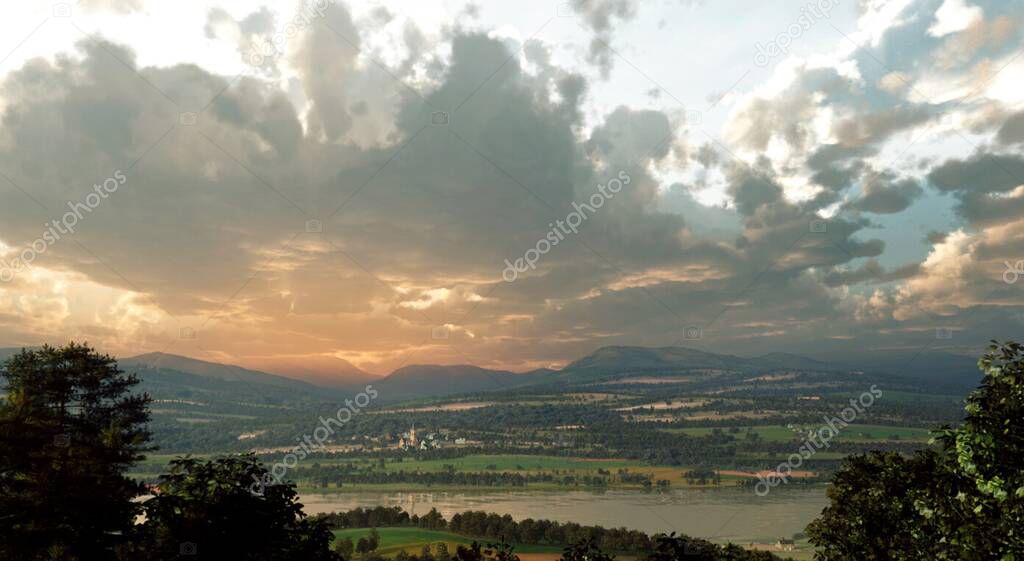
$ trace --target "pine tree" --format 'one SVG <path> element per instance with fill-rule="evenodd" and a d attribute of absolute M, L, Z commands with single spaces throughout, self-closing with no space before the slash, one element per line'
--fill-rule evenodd
<path fill-rule="evenodd" d="M 139 380 L 119 370 L 113 358 L 98 354 L 87 346 L 73 343 L 60 348 L 46 346 L 37 350 L 25 350 L 11 358 L 0 372 L 6 397 L 0 405 L 0 558 L 26 560 L 49 558 L 96 561 L 112 559 L 133 530 L 139 506 L 133 499 L 145 493 L 145 487 L 122 473 L 142 458 L 150 435 L 147 430 L 149 396 L 129 393 Z"/>

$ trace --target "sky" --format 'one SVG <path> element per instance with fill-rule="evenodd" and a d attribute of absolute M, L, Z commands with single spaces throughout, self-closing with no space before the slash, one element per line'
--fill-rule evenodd
<path fill-rule="evenodd" d="M 605 345 L 683 346 L 746 355 L 779 351 L 805 353 L 932 349 L 974 353 L 989 339 L 1021 338 L 1024 320 L 1024 2 L 999 0 L 816 0 L 755 3 L 741 0 L 399 1 L 230 1 L 83 0 L 5 4 L 0 30 L 0 347 L 83 341 L 113 355 L 166 352 L 297 375 L 350 363 L 377 375 L 416 363 L 467 363 L 516 371 L 559 366 Z"/>

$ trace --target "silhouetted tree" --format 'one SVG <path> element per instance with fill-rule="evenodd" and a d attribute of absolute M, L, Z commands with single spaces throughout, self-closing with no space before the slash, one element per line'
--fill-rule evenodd
<path fill-rule="evenodd" d="M 334 551 L 347 561 L 351 560 L 353 554 L 355 550 L 355 546 L 351 538 L 344 538 L 337 541 L 334 546 Z"/>
<path fill-rule="evenodd" d="M 142 485 L 122 473 L 143 457 L 149 437 L 147 430 L 149 396 L 130 393 L 138 379 L 119 370 L 113 358 L 98 354 L 88 346 L 72 343 L 59 349 L 47 346 L 37 350 L 25 350 L 9 359 L 0 373 L 3 383 L 0 394 L 7 393 L 0 407 L 0 559 L 24 560 L 55 559 L 98 561 L 112 559 L 132 534 L 140 505 L 132 500 L 146 492 Z"/>
<path fill-rule="evenodd" d="M 614 561 L 615 556 L 604 553 L 597 546 L 593 540 L 584 540 L 568 546 L 563 551 L 561 561 Z"/>
<path fill-rule="evenodd" d="M 202 461 L 186 457 L 171 461 L 169 473 L 160 477 L 158 494 L 145 503 L 146 521 L 144 527 L 146 541 L 138 558 L 154 561 L 180 560 L 191 561 L 335 561 L 341 558 L 330 550 L 333 534 L 324 522 L 305 518 L 293 483 L 276 484 L 271 481 L 265 468 L 252 454 Z"/>
<path fill-rule="evenodd" d="M 497 543 L 489 543 L 485 549 L 476 540 L 469 546 L 458 545 L 455 557 L 458 561 L 521 561 L 514 551 L 514 547 L 503 540 Z"/>

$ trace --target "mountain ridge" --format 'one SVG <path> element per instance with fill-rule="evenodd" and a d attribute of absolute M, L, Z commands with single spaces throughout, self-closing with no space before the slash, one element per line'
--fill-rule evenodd
<path fill-rule="evenodd" d="M 231 382 L 255 382 L 293 388 L 312 389 L 317 386 L 304 381 L 245 368 L 237 365 L 220 363 L 160 352 L 151 352 L 118 360 L 119 367 L 127 371 L 134 369 L 162 369 L 171 370 L 208 378 Z"/>
<path fill-rule="evenodd" d="M 556 370 L 539 369 L 521 373 L 466 364 L 419 364 L 402 366 L 381 377 L 375 377 L 354 367 L 355 379 L 336 377 L 304 379 L 228 364 L 159 352 L 146 353 L 120 359 L 119 364 L 124 370 L 141 369 L 140 377 L 163 370 L 224 382 L 246 382 L 298 391 L 303 394 L 354 390 L 367 384 L 373 384 L 389 402 L 460 394 L 483 393 L 515 387 L 551 384 L 587 384 L 652 375 L 690 375 L 718 371 L 752 374 L 763 374 L 781 370 L 844 373 L 862 371 L 969 385 L 976 381 L 975 371 L 969 360 L 945 353 L 919 358 L 914 366 L 915 356 L 894 351 L 866 356 L 857 353 L 809 356 L 779 351 L 748 357 L 677 346 L 649 347 L 606 344 Z M 324 363 L 326 373 L 334 366 L 343 367 L 350 364 L 338 358 Z M 0 348 L 0 360 L 8 358 L 21 348 Z"/>

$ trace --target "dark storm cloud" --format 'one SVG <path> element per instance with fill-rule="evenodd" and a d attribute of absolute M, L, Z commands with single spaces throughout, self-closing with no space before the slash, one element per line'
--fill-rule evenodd
<path fill-rule="evenodd" d="M 1019 112 L 1006 119 L 998 131 L 997 137 L 1000 142 L 1007 145 L 1020 143 L 1024 142 L 1024 112 Z"/>
<path fill-rule="evenodd" d="M 926 236 L 926 241 L 930 244 L 939 244 L 944 242 L 948 236 L 948 232 L 930 231 Z"/>
<path fill-rule="evenodd" d="M 864 182 L 860 197 L 852 201 L 847 205 L 847 209 L 880 214 L 891 214 L 901 212 L 907 208 L 917 199 L 923 195 L 924 190 L 915 179 L 906 179 L 898 180 L 889 173 L 881 174 L 871 174 Z"/>
<path fill-rule="evenodd" d="M 916 263 L 905 265 L 890 271 L 885 270 L 875 259 L 870 259 L 859 268 L 852 270 L 832 270 L 822 278 L 826 285 L 834 287 L 863 283 L 881 283 L 905 279 L 913 276 L 920 271 L 920 265 Z"/>
<path fill-rule="evenodd" d="M 779 185 L 764 174 L 754 172 L 747 168 L 739 167 L 733 173 L 733 177 L 729 187 L 729 193 L 740 213 L 746 216 L 754 215 L 760 209 L 765 206 L 782 201 L 783 191 Z"/>
<path fill-rule="evenodd" d="M 337 141 L 352 125 L 353 118 L 349 112 L 350 101 L 341 86 L 356 73 L 356 61 L 360 46 L 359 34 L 348 11 L 339 5 L 331 4 L 324 13 L 323 22 L 310 26 L 304 36 L 300 49 L 292 58 L 311 104 L 308 116 L 311 132 L 314 137 L 322 137 L 328 141 Z"/>
<path fill-rule="evenodd" d="M 616 21 L 623 22 L 629 21 L 635 16 L 638 2 L 634 0 L 570 0 L 571 7 L 577 13 L 584 23 L 593 33 L 589 49 L 589 61 L 598 67 L 603 77 L 607 78 L 614 63 L 615 54 L 611 44 L 614 37 Z"/>
<path fill-rule="evenodd" d="M 962 216 L 973 224 L 980 225 L 997 224 L 1019 217 L 1024 207 L 1024 197 L 1013 197 L 1005 195 L 1024 184 L 1024 157 L 1012 154 L 1000 154 L 981 151 L 966 159 L 951 159 L 933 168 L 927 176 L 930 183 L 942 192 L 952 193 L 959 201 L 957 209 Z"/>
<path fill-rule="evenodd" d="M 947 192 L 999 193 L 1009 191 L 1024 183 L 1024 158 L 1017 155 L 1006 155 L 981 152 L 967 159 L 951 159 L 932 169 L 927 177 L 937 189 Z"/>

